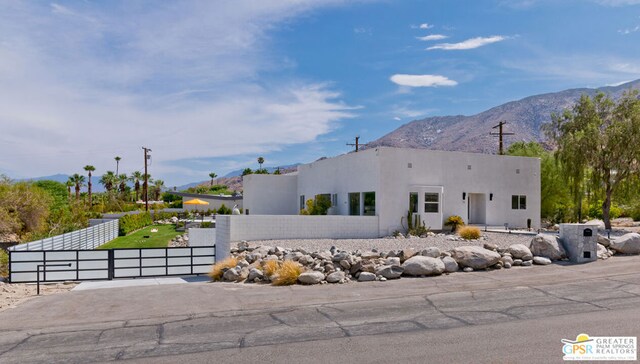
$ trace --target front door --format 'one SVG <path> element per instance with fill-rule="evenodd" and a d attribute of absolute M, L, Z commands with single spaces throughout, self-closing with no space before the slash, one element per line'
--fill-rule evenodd
<path fill-rule="evenodd" d="M 469 193 L 468 210 L 468 224 L 475 224 L 484 225 L 486 222 L 486 195 L 479 193 Z"/>

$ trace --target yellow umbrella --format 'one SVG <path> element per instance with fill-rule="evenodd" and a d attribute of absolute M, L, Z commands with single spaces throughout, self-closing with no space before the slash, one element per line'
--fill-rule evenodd
<path fill-rule="evenodd" d="M 204 201 L 197 198 L 183 202 L 183 204 L 190 205 L 209 205 L 209 202 Z"/>

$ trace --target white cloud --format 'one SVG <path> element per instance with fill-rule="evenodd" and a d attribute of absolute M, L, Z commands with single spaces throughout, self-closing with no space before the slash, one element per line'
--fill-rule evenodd
<path fill-rule="evenodd" d="M 396 116 L 397 117 L 392 118 L 397 121 L 401 121 L 402 119 L 401 118 Z"/>
<path fill-rule="evenodd" d="M 141 168 L 143 161 L 140 146 L 153 148 L 152 175 L 169 174 L 173 179 L 163 176 L 171 185 L 189 181 L 188 174 L 201 175 L 211 166 L 188 168 L 182 161 L 195 158 L 236 157 L 252 153 L 264 153 L 297 143 L 307 143 L 339 126 L 341 120 L 351 117 L 354 109 L 340 101 L 341 96 L 331 85 L 320 82 L 305 82 L 285 77 L 265 85 L 256 81 L 262 71 L 276 72 L 293 64 L 270 50 L 270 31 L 316 8 L 341 1 L 312 2 L 264 0 L 259 2 L 235 0 L 232 6 L 224 2 L 163 2 L 161 6 L 146 7 L 123 1 L 104 12 L 103 6 L 88 1 L 68 5 L 10 2 L 0 6 L 0 153 L 0 170 L 26 176 L 79 172 L 85 164 L 95 164 L 98 174 L 113 168 L 113 156 L 122 156 L 121 169 L 127 173 Z"/>
<path fill-rule="evenodd" d="M 420 37 L 415 37 L 419 40 L 423 41 L 427 41 L 440 40 L 448 38 L 448 36 L 440 34 L 433 34 L 429 35 Z"/>
<path fill-rule="evenodd" d="M 396 74 L 392 76 L 391 75 L 390 80 L 396 84 L 401 86 L 412 87 L 426 87 L 449 86 L 453 86 L 458 85 L 456 81 L 448 79 L 449 78 L 439 75 L 416 75 L 400 74 Z"/>
<path fill-rule="evenodd" d="M 433 25 L 426 23 L 422 23 L 424 24 L 420 24 L 419 29 L 428 29 L 433 28 Z"/>
<path fill-rule="evenodd" d="M 464 41 L 457 43 L 445 43 L 437 44 L 426 49 L 428 50 L 435 50 L 439 49 L 444 50 L 465 50 L 472 49 L 484 46 L 490 44 L 502 41 L 508 38 L 504 36 L 495 35 L 497 36 L 483 37 L 479 37 L 468 39 Z"/>
<path fill-rule="evenodd" d="M 622 29 L 618 30 L 618 33 L 625 35 L 636 32 L 640 31 L 640 25 L 638 25 L 633 28 Z"/>

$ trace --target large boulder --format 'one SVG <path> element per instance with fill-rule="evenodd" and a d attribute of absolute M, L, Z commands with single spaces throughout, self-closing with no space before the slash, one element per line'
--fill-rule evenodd
<path fill-rule="evenodd" d="M 605 223 L 601 220 L 596 219 L 588 221 L 584 224 L 591 225 L 596 225 L 599 231 L 604 231 L 605 229 Z"/>
<path fill-rule="evenodd" d="M 457 247 L 452 250 L 452 257 L 461 267 L 470 267 L 474 269 L 483 269 L 491 266 L 499 262 L 501 257 L 499 253 L 476 246 L 460 246 L 462 247 Z"/>
<path fill-rule="evenodd" d="M 375 274 L 383 277 L 387 279 L 395 279 L 400 278 L 404 271 L 404 268 L 400 266 L 392 265 L 386 265 L 382 266 L 379 266 L 376 270 Z"/>
<path fill-rule="evenodd" d="M 553 261 L 562 259 L 566 257 L 566 253 L 561 243 L 559 238 L 553 235 L 545 234 L 537 234 L 532 240 L 530 244 L 530 248 L 532 253 L 537 256 L 541 256 L 549 258 Z"/>
<path fill-rule="evenodd" d="M 314 284 L 318 284 L 326 277 L 323 273 L 315 271 L 311 271 L 313 272 L 305 272 L 301 274 L 298 278 L 298 281 L 303 284 L 307 284 L 311 285 Z"/>
<path fill-rule="evenodd" d="M 533 258 L 533 254 L 531 250 L 526 246 L 523 244 L 514 244 L 510 246 L 509 245 L 508 251 L 512 256 L 513 258 L 517 259 L 530 260 Z"/>
<path fill-rule="evenodd" d="M 458 263 L 452 258 L 450 256 L 446 256 L 442 258 L 441 259 L 445 266 L 445 272 L 448 273 L 457 272 L 459 269 Z"/>
<path fill-rule="evenodd" d="M 437 258 L 422 256 L 413 256 L 405 261 L 402 266 L 404 269 L 404 274 L 412 276 L 418 276 L 437 275 L 442 274 L 445 269 L 445 265 L 441 259 Z"/>
<path fill-rule="evenodd" d="M 610 256 L 608 249 L 603 245 L 599 243 L 597 245 L 597 255 L 598 259 L 608 259 Z"/>
<path fill-rule="evenodd" d="M 598 244 L 600 244 L 604 246 L 605 247 L 609 247 L 611 243 L 610 239 L 607 238 L 607 237 L 600 235 L 598 235 Z"/>
<path fill-rule="evenodd" d="M 329 283 L 337 283 L 345 279 L 345 273 L 342 271 L 337 271 L 327 275 L 326 280 Z"/>
<path fill-rule="evenodd" d="M 436 247 L 429 247 L 425 249 L 421 252 L 421 253 L 422 256 L 426 256 L 435 258 L 439 258 L 441 254 L 440 249 Z"/>
<path fill-rule="evenodd" d="M 640 234 L 636 233 L 629 233 L 617 238 L 611 242 L 610 248 L 615 251 L 619 253 L 626 254 L 640 254 Z"/>

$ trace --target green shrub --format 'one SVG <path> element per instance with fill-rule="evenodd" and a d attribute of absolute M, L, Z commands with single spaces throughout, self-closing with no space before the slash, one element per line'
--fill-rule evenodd
<path fill-rule="evenodd" d="M 8 277 L 8 260 L 9 258 L 7 253 L 2 249 L 0 249 L 0 277 Z"/>
<path fill-rule="evenodd" d="M 126 215 L 119 219 L 119 235 L 123 236 L 127 235 L 132 232 L 153 224 L 153 220 L 148 212 L 146 213 Z"/>
<path fill-rule="evenodd" d="M 213 226 L 212 222 L 208 221 L 207 221 L 200 223 L 200 228 L 212 228 Z"/>
<path fill-rule="evenodd" d="M 603 218 L 602 206 L 603 202 L 602 200 L 599 200 L 591 204 L 590 204 L 588 209 L 587 214 L 590 218 L 601 219 Z M 622 209 L 616 205 L 612 203 L 610 209 L 610 219 L 614 219 L 620 217 L 622 214 Z"/>
<path fill-rule="evenodd" d="M 310 199 L 306 201 L 306 209 L 302 209 L 300 212 L 300 215 L 327 215 L 327 211 L 331 206 L 331 199 L 324 195 L 316 195 L 314 200 Z"/>
<path fill-rule="evenodd" d="M 480 238 L 481 234 L 480 230 L 478 227 L 468 226 L 463 226 L 459 227 L 458 232 L 459 236 L 465 239 L 470 240 L 476 240 Z"/>
<path fill-rule="evenodd" d="M 155 212 L 153 215 L 153 221 L 166 220 L 171 218 L 172 217 L 177 217 L 177 213 L 167 212 Z"/>
<path fill-rule="evenodd" d="M 224 215 L 230 215 L 232 212 L 233 211 L 224 204 L 223 203 L 217 211 L 217 214 Z"/>
<path fill-rule="evenodd" d="M 444 224 L 446 226 L 451 226 L 451 231 L 454 232 L 459 226 L 463 226 L 464 225 L 464 221 L 463 220 L 460 216 L 456 215 L 452 215 L 447 218 Z"/>

